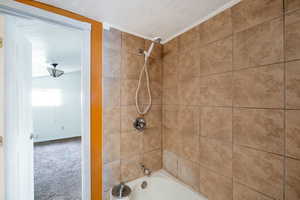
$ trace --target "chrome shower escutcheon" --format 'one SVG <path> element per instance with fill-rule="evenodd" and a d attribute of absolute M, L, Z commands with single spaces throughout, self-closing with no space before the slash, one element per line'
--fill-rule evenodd
<path fill-rule="evenodd" d="M 146 121 L 143 117 L 140 117 L 136 118 L 136 119 L 133 124 L 134 128 L 138 130 L 139 131 L 144 131 L 146 127 Z"/>

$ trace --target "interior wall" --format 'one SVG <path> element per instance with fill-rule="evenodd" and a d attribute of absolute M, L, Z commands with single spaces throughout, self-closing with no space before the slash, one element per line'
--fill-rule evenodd
<path fill-rule="evenodd" d="M 135 106 L 135 91 L 137 87 L 138 77 L 144 61 L 144 57 L 138 54 L 139 49 L 148 48 L 150 42 L 126 33 L 121 32 L 115 29 L 104 30 L 104 59 L 103 82 L 103 108 L 104 114 L 103 118 L 104 148 L 104 180 L 104 191 L 108 191 L 110 187 L 122 181 L 128 181 L 143 176 L 139 163 L 143 163 L 149 168 L 154 171 L 160 169 L 162 165 L 161 146 L 162 141 L 161 139 L 162 111 L 161 107 L 162 97 L 162 63 L 161 58 L 162 46 L 156 46 L 149 62 L 149 72 L 150 76 L 153 101 L 153 105 L 150 113 L 145 116 L 148 124 L 146 132 L 140 133 L 133 128 L 133 122 L 138 115 Z M 148 103 L 145 85 L 143 85 L 140 100 L 141 105 Z"/>
<path fill-rule="evenodd" d="M 163 136 L 164 141 L 163 150 L 163 167 L 175 176 L 206 196 L 211 200 L 230 199 L 238 200 L 253 199 L 277 199 L 296 200 L 300 199 L 300 68 L 300 0 L 286 0 L 284 8 L 282 0 L 244 0 L 239 3 L 169 42 L 163 46 Z"/>
<path fill-rule="evenodd" d="M 78 72 L 67 73 L 57 79 L 49 76 L 37 77 L 33 78 L 32 86 L 33 88 L 33 120 L 34 134 L 37 136 L 34 142 L 39 142 L 53 140 L 75 137 L 81 136 L 81 71 L 76 71 Z M 44 92 L 47 99 L 44 99 L 41 92 Z"/>

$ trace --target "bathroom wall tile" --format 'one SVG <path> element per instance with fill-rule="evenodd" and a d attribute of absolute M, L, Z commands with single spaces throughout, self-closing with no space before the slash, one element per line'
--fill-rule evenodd
<path fill-rule="evenodd" d="M 163 58 L 164 62 L 171 62 L 177 58 L 179 49 L 179 40 L 177 36 L 176 38 L 175 38 L 163 45 Z"/>
<path fill-rule="evenodd" d="M 144 116 L 147 122 L 147 128 L 161 128 L 162 116 L 162 106 L 160 105 L 152 105 L 150 111 L 147 115 Z M 145 105 L 144 106 L 145 108 Z"/>
<path fill-rule="evenodd" d="M 131 34 L 126 33 L 122 32 L 122 49 L 127 52 L 132 52 L 130 53 L 138 54 L 139 50 L 140 49 L 144 49 L 145 41 L 143 38 L 138 37 Z"/>
<path fill-rule="evenodd" d="M 233 196 L 232 187 L 232 179 L 221 176 L 203 167 L 200 167 L 200 192 L 211 200 L 232 200 Z"/>
<path fill-rule="evenodd" d="M 161 82 L 157 81 L 151 81 L 150 84 L 151 96 L 152 100 L 152 104 L 155 105 L 161 105 L 162 103 L 162 86 Z M 147 85 L 145 80 L 143 79 L 141 84 L 139 95 L 139 102 L 143 104 L 149 104 L 150 97 L 149 99 L 149 97 Z M 135 99 L 135 94 L 133 95 L 134 99 Z M 135 91 L 137 87 L 136 85 L 135 89 Z M 144 83 L 143 81 L 144 80 Z"/>
<path fill-rule="evenodd" d="M 215 73 L 227 72 L 232 70 L 232 37 L 227 37 L 227 38 L 214 42 L 200 48 L 200 75 L 207 75 Z"/>
<path fill-rule="evenodd" d="M 183 52 L 180 53 L 178 59 L 179 57 L 179 61 L 178 62 L 180 67 L 177 68 L 178 72 L 178 76 L 180 79 L 184 79 L 192 77 L 199 76 L 200 72 L 200 55 L 198 49 L 196 50 L 187 50 Z"/>
<path fill-rule="evenodd" d="M 283 61 L 283 18 L 278 18 L 253 27 L 244 31 L 234 34 L 233 59 L 234 69 L 238 69 L 276 63 Z"/>
<path fill-rule="evenodd" d="M 119 134 L 121 129 L 121 109 L 120 107 L 116 107 L 116 108 L 107 109 L 103 109 L 103 131 L 104 135 L 113 134 Z"/>
<path fill-rule="evenodd" d="M 128 105 L 135 105 L 135 96 L 138 83 L 138 80 L 126 79 L 122 80 L 121 81 L 121 105 L 125 106 Z M 143 102 L 138 102 L 141 103 Z"/>
<path fill-rule="evenodd" d="M 277 17 L 282 16 L 283 12 L 283 1 L 281 0 L 243 0 L 232 8 L 233 27 L 235 32 L 241 31 L 251 27 L 273 19 Z"/>
<path fill-rule="evenodd" d="M 194 49 L 199 47 L 199 41 L 200 37 L 199 30 L 199 26 L 197 26 L 193 28 L 184 33 L 179 36 L 178 35 L 179 45 L 179 51 L 181 52 Z"/>
<path fill-rule="evenodd" d="M 179 159 L 178 166 L 178 175 L 179 179 L 183 181 L 185 183 L 193 188 L 194 190 L 199 191 L 200 178 L 200 174 L 199 165 L 190 161 L 183 159 Z"/>
<path fill-rule="evenodd" d="M 164 77 L 163 86 L 163 104 L 168 105 L 174 105 L 179 104 L 179 90 L 178 92 L 179 86 L 178 81 L 176 75 L 172 75 Z"/>
<path fill-rule="evenodd" d="M 103 64 L 104 62 L 103 75 L 105 77 L 120 77 L 121 73 L 121 51 L 120 49 L 116 50 L 115 49 L 111 49 L 104 47 L 104 50 L 103 55 L 104 53 Z"/>
<path fill-rule="evenodd" d="M 124 133 L 132 131 L 136 131 L 136 133 L 138 133 L 133 126 L 133 123 L 134 121 L 138 116 L 135 106 L 122 106 L 121 109 L 121 133 Z"/>
<path fill-rule="evenodd" d="M 164 58 L 163 63 L 163 77 L 164 79 L 169 76 L 172 75 L 177 75 L 179 66 L 178 62 L 178 58 L 171 60 L 167 62 L 166 62 Z"/>
<path fill-rule="evenodd" d="M 232 33 L 232 26 L 231 9 L 226 9 L 226 10 L 212 18 L 206 21 L 200 25 L 200 44 L 205 44 L 227 37 L 225 36 L 230 36 Z"/>
<path fill-rule="evenodd" d="M 121 31 L 120 31 L 116 29 L 112 28 L 108 31 L 109 30 L 104 30 L 104 35 L 103 39 L 104 47 L 105 48 L 111 49 L 119 51 L 121 50 L 121 42 L 122 44 L 121 37 Z"/>
<path fill-rule="evenodd" d="M 103 139 L 104 147 L 104 152 L 103 157 L 104 163 L 112 162 L 113 161 L 120 160 L 120 134 L 108 134 L 110 135 L 105 135 Z"/>
<path fill-rule="evenodd" d="M 143 164 L 152 171 L 156 171 L 162 168 L 162 154 L 161 149 L 150 152 L 144 153 L 143 158 Z"/>
<path fill-rule="evenodd" d="M 233 189 L 233 200 L 272 200 L 272 198 L 265 196 L 265 195 L 255 191 L 244 185 L 234 182 Z"/>
<path fill-rule="evenodd" d="M 249 107 L 278 108 L 283 108 L 284 104 L 284 71 L 283 64 L 276 64 L 268 66 L 238 71 L 234 73 L 234 97 L 233 104 L 234 106 Z"/>
<path fill-rule="evenodd" d="M 300 159 L 300 116 L 300 110 L 287 110 L 286 113 L 286 155 L 294 158 Z"/>
<path fill-rule="evenodd" d="M 256 190 L 276 199 L 283 199 L 283 167 L 284 161 L 283 157 L 274 154 L 268 153 L 263 152 L 239 146 L 234 146 L 233 165 L 233 174 L 234 180 L 242 183 Z"/>
<path fill-rule="evenodd" d="M 178 156 L 181 156 L 182 142 L 180 139 L 180 132 L 173 129 L 166 129 L 165 127 L 163 134 L 163 146 L 164 150 L 166 150 L 170 152 L 172 152 Z"/>
<path fill-rule="evenodd" d="M 178 159 L 177 155 L 172 152 L 171 152 L 164 150 L 163 153 L 163 168 L 176 177 L 178 176 Z"/>
<path fill-rule="evenodd" d="M 181 156 L 186 159 L 194 162 L 199 163 L 199 136 L 195 122 L 193 122 L 193 121 L 194 118 L 192 114 L 192 118 L 191 120 L 187 120 L 187 118 L 183 119 L 182 118 L 183 123 L 186 123 L 185 126 L 190 126 L 193 128 L 186 128 L 180 131 L 180 135 L 181 137 L 176 139 L 182 140 L 181 141 L 181 145 L 182 143 L 181 150 Z M 182 111 L 181 114 L 180 116 L 182 116 Z M 193 130 L 188 130 L 191 129 Z"/>
<path fill-rule="evenodd" d="M 285 33 L 286 43 L 285 47 L 286 55 L 286 59 L 289 60 L 300 59 L 300 10 L 294 12 L 286 14 L 285 21 Z"/>
<path fill-rule="evenodd" d="M 125 52 L 126 53 L 122 53 L 122 59 L 121 70 L 121 74 L 122 78 L 127 79 L 134 79 L 138 80 L 139 76 L 139 74 L 143 66 L 144 62 L 144 57 L 141 55 Z"/>
<path fill-rule="evenodd" d="M 276 110 L 266 109 L 268 110 L 260 109 L 234 109 L 233 126 L 233 133 L 234 143 L 237 144 L 254 148 L 260 150 L 283 155 L 284 151 L 284 110 Z"/>
<path fill-rule="evenodd" d="M 118 160 L 104 165 L 103 172 L 103 181 L 104 191 L 108 191 L 109 189 L 115 185 L 120 183 L 121 174 L 120 173 L 120 160 Z"/>
<path fill-rule="evenodd" d="M 286 164 L 287 171 L 286 172 L 286 183 L 285 187 L 286 197 L 287 200 L 299 200 L 300 196 L 300 161 L 291 159 L 288 158 Z"/>
<path fill-rule="evenodd" d="M 198 105 L 199 103 L 200 96 L 199 83 L 200 79 L 197 77 L 192 77 L 188 78 L 181 80 L 178 81 L 178 86 L 179 100 L 179 104 L 182 105 Z"/>
<path fill-rule="evenodd" d="M 200 140 L 200 164 L 217 173 L 224 176 L 228 177 L 232 177 L 232 143 L 226 143 L 218 141 L 219 140 L 209 139 L 201 137 Z"/>
<path fill-rule="evenodd" d="M 150 129 L 146 129 L 143 133 L 143 151 L 146 152 L 152 151 L 154 150 L 161 149 L 162 138 L 161 129 L 159 128 L 148 128 Z"/>
<path fill-rule="evenodd" d="M 295 10 L 300 9 L 300 1 L 298 0 L 285 0 L 285 8 L 287 12 Z"/>
<path fill-rule="evenodd" d="M 232 140 L 232 108 L 212 107 L 203 107 L 201 111 L 201 136 L 214 139 L 225 142 L 231 142 Z"/>
<path fill-rule="evenodd" d="M 103 105 L 105 109 L 108 109 L 121 106 L 120 105 L 120 79 L 118 78 L 103 78 L 103 83 L 105 87 L 103 89 Z"/>
<path fill-rule="evenodd" d="M 297 62 L 292 62 L 286 63 L 286 107 L 292 109 L 297 108 L 295 109 L 299 109 L 300 107 L 300 61 L 295 61 Z"/>
<path fill-rule="evenodd" d="M 206 77 L 202 77 L 200 80 L 200 101 L 201 105 L 223 106 L 232 106 L 232 73 L 225 73 L 223 74 L 219 74 Z"/>
<path fill-rule="evenodd" d="M 126 159 L 122 160 L 121 161 L 121 180 L 124 181 L 128 181 L 136 179 L 143 176 L 143 174 L 141 168 L 141 164 L 143 159 L 141 155 L 136 155 L 138 156 L 132 156 Z"/>
<path fill-rule="evenodd" d="M 143 135 L 139 133 L 133 132 L 127 132 L 121 134 L 121 158 L 124 159 L 122 160 L 127 159 L 133 156 L 141 154 L 143 151 Z"/>
<path fill-rule="evenodd" d="M 162 59 L 163 48 L 164 47 L 160 44 L 155 43 L 155 45 L 152 51 L 150 56 L 153 58 L 158 59 Z M 152 42 L 152 41 L 149 40 L 145 40 L 145 50 L 148 50 Z"/>
<path fill-rule="evenodd" d="M 162 80 L 162 73 L 163 69 L 162 62 L 161 60 L 157 59 L 150 58 L 147 63 L 148 63 L 147 67 L 148 67 L 149 76 L 151 81 L 156 81 L 161 82 Z M 142 66 L 140 66 L 139 71 L 140 72 L 142 68 Z"/>

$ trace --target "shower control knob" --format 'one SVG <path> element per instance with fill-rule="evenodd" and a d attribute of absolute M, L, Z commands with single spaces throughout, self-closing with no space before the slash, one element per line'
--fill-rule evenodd
<path fill-rule="evenodd" d="M 139 131 L 143 131 L 146 127 L 146 120 L 144 118 L 140 117 L 138 117 L 134 122 L 133 124 L 134 128 L 138 130 Z"/>

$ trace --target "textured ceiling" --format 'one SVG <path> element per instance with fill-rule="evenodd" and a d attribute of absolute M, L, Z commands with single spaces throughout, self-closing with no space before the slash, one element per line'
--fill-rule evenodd
<path fill-rule="evenodd" d="M 70 0 L 38 0 L 40 1 L 49 4 L 71 11 L 78 13 L 85 16 L 108 24 L 123 31 L 137 35 L 148 39 L 159 36 L 165 41 L 166 41 L 183 32 L 195 25 L 221 11 L 225 8 L 229 7 L 240 1 L 238 0 Z"/>

